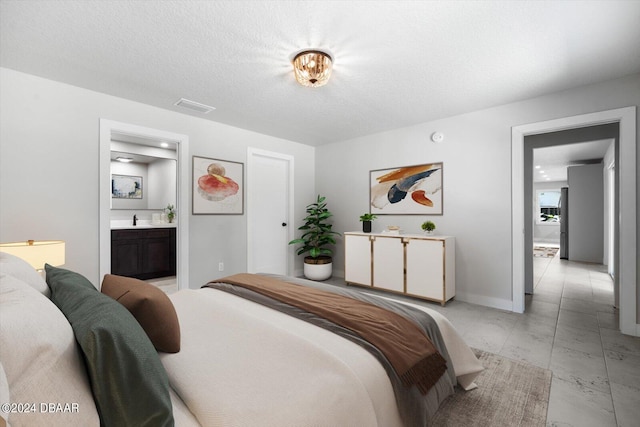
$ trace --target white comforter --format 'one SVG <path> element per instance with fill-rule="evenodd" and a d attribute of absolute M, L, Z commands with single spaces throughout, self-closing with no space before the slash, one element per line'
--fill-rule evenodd
<path fill-rule="evenodd" d="M 167 371 L 173 389 L 202 426 L 297 426 L 379 426 L 390 427 L 402 425 L 391 384 L 384 369 L 370 353 L 357 345 L 326 330 L 228 293 L 212 289 L 182 290 L 170 296 L 178 314 L 181 330 L 181 352 L 174 354 L 161 353 L 161 360 Z M 436 312 L 429 311 L 440 326 L 457 374 L 460 385 L 466 388 L 473 387 L 473 379 L 483 368 L 447 320 Z M 182 425 L 177 418 L 176 426 Z"/>

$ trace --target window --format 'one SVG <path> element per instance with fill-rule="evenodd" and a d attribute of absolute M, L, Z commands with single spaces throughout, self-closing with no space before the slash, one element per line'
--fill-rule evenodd
<path fill-rule="evenodd" d="M 547 189 L 543 190 L 537 190 L 536 195 L 536 208 L 537 216 L 536 223 L 541 224 L 558 224 L 560 221 L 560 211 L 561 191 L 558 189 Z"/>

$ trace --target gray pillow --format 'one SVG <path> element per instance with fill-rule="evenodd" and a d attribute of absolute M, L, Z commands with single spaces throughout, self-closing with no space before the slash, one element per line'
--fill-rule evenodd
<path fill-rule="evenodd" d="M 71 271 L 46 265 L 46 279 L 52 293 L 51 298 L 67 318 L 84 355 L 95 401 L 103 426 L 173 426 L 174 422 L 167 375 L 151 342 L 137 321 L 126 308 L 111 298 L 102 294 L 83 276 Z"/>

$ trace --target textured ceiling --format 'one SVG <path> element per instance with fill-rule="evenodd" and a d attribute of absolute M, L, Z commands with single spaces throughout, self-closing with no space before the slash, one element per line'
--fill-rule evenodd
<path fill-rule="evenodd" d="M 546 182 L 567 181 L 567 167 L 580 165 L 597 163 L 603 160 L 607 150 L 614 141 L 610 139 L 608 140 L 601 140 L 539 148 L 533 150 L 535 169 L 533 179 L 534 182 Z"/>
<path fill-rule="evenodd" d="M 0 1 L 0 66 L 278 137 L 312 145 L 335 142 L 511 102 L 634 73 L 640 72 L 640 1 L 366 1 Z M 321 88 L 305 88 L 295 83 L 291 67 L 292 54 L 308 47 L 328 50 L 336 61 L 330 84 Z M 217 107 L 205 116 L 172 105 L 181 97 Z"/>

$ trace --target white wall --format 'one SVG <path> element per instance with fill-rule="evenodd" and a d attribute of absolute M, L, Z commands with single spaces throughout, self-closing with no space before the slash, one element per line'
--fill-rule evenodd
<path fill-rule="evenodd" d="M 569 190 L 568 250 L 569 260 L 603 264 L 604 208 L 603 173 L 603 164 L 598 164 L 567 167 Z"/>
<path fill-rule="evenodd" d="M 413 126 L 318 147 L 316 157 L 317 182 L 318 192 L 327 196 L 330 209 L 335 213 L 334 228 L 339 231 L 360 230 L 359 215 L 369 210 L 369 170 L 440 161 L 444 162 L 444 215 L 430 218 L 437 224 L 437 233 L 456 236 L 456 282 L 458 299 L 503 308 L 510 308 L 512 299 L 511 266 L 511 127 L 519 125 L 638 104 L 640 100 L 640 74 L 557 93 L 546 96 L 424 123 Z M 415 231 L 425 217 L 403 216 L 382 216 L 373 223 L 374 230 L 380 230 L 388 224 L 399 224 L 406 232 Z M 341 243 L 336 249 L 335 269 L 338 273 L 344 270 L 344 252 Z M 441 144 L 433 144 L 428 137 L 435 131 L 444 132 L 445 138 Z"/>
<path fill-rule="evenodd" d="M 103 118 L 188 135 L 191 155 L 218 158 L 246 163 L 247 146 L 289 154 L 295 157 L 295 181 L 296 217 L 303 217 L 305 204 L 314 192 L 314 148 L 305 145 L 244 130 L 56 82 L 7 69 L 0 68 L 0 241 L 18 241 L 30 239 L 61 239 L 66 241 L 66 267 L 84 275 L 96 285 L 99 280 L 99 213 L 98 192 L 99 166 L 99 120 Z M 211 279 L 246 270 L 246 215 L 193 215 L 189 212 L 178 212 L 179 218 L 190 217 L 190 287 L 199 287 Z M 225 260 L 225 273 L 217 272 L 218 259 Z"/>
<path fill-rule="evenodd" d="M 511 307 L 510 262 L 511 253 L 510 152 L 510 126 L 496 123 L 497 116 L 489 110 L 437 121 L 421 125 L 355 139 L 342 144 L 334 144 L 318 147 L 316 166 L 318 174 L 316 179 L 319 193 L 325 195 L 335 218 L 333 228 L 342 231 L 361 231 L 360 215 L 369 210 L 369 170 L 443 161 L 443 216 L 379 216 L 373 223 L 373 231 L 380 231 L 388 225 L 398 225 L 407 233 L 420 232 L 420 223 L 430 218 L 436 225 L 436 234 L 456 236 L 456 298 L 504 308 Z M 342 244 L 337 246 L 335 266 L 337 274 L 344 269 L 344 252 Z M 441 144 L 433 144 L 428 137 L 436 131 L 444 132 L 445 138 Z"/>
<path fill-rule="evenodd" d="M 177 185 L 176 160 L 158 159 L 149 164 L 148 169 L 148 193 L 147 191 L 148 199 L 147 209 L 152 209 L 163 208 L 170 204 L 176 206 L 176 192 L 175 190 Z"/>
<path fill-rule="evenodd" d="M 30 239 L 64 239 L 67 243 L 67 266 L 97 282 L 99 273 L 98 212 L 98 151 L 99 119 L 103 118 L 189 135 L 191 155 L 245 162 L 248 145 L 295 156 L 295 218 L 304 218 L 304 208 L 316 192 L 327 196 L 337 231 L 360 230 L 359 216 L 368 210 L 369 170 L 437 161 L 444 161 L 444 215 L 430 218 L 437 224 L 437 233 L 456 236 L 456 272 L 458 299 L 504 308 L 511 306 L 511 126 L 639 104 L 640 96 L 640 74 L 515 103 L 424 123 L 419 125 L 314 148 L 296 143 L 94 92 L 2 68 L 0 76 L 0 241 L 16 241 Z M 225 259 L 225 275 L 246 270 L 246 215 L 190 215 L 190 275 L 192 288 L 218 276 L 217 260 Z M 373 225 L 376 231 L 389 224 L 400 224 L 406 231 L 416 231 L 425 217 L 381 216 Z M 344 270 L 343 248 L 338 244 L 335 261 L 336 275 Z M 440 144 L 431 143 L 428 136 L 435 131 L 444 132 L 445 140 Z M 296 260 L 299 269 L 302 261 L 299 256 Z"/>

